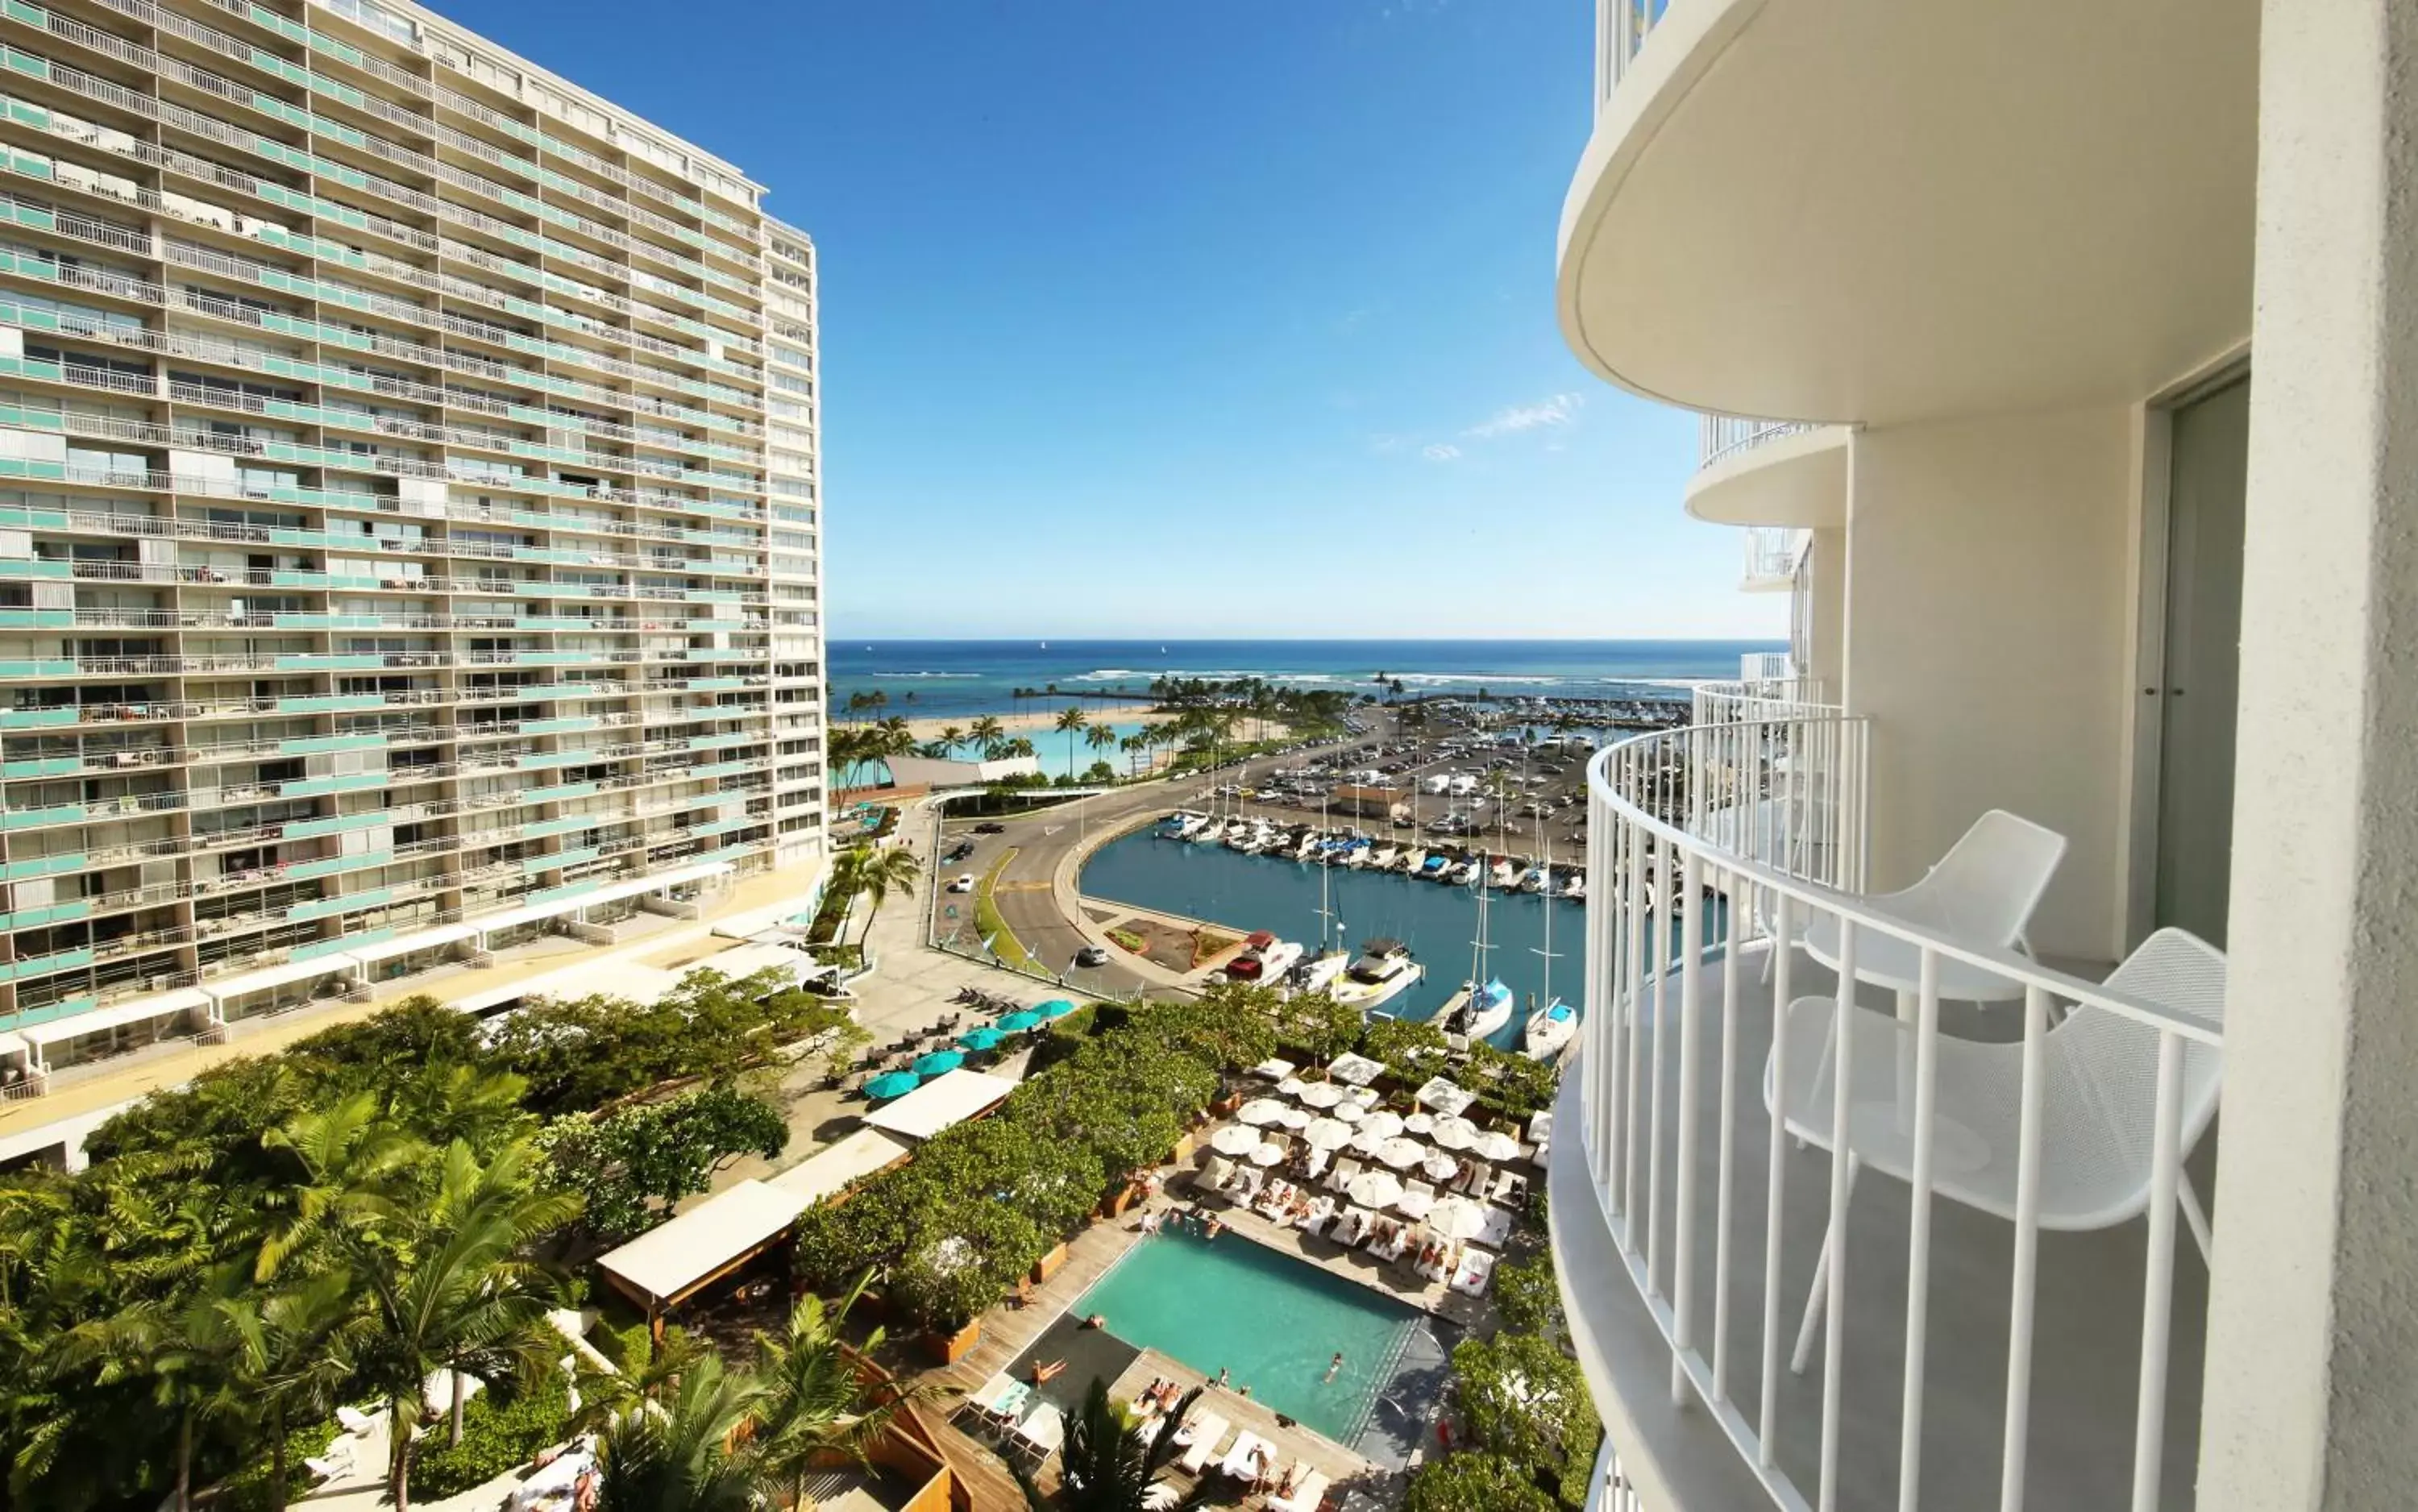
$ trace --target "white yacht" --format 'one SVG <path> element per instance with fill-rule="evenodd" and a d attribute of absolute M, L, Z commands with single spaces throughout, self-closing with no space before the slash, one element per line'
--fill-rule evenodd
<path fill-rule="evenodd" d="M 1349 954 L 1339 949 L 1331 949 L 1298 962 L 1292 970 L 1289 985 L 1295 995 L 1314 995 L 1332 991 L 1353 959 Z"/>
<path fill-rule="evenodd" d="M 1377 847 L 1367 862 L 1371 870 L 1385 871 L 1394 869 L 1400 856 L 1400 847 L 1390 843 Z"/>
<path fill-rule="evenodd" d="M 1410 947 L 1396 939 L 1379 937 L 1364 943 L 1361 956 L 1352 964 L 1333 989 L 1337 1000 L 1366 1010 L 1373 1010 L 1400 996 L 1424 976 L 1424 967 L 1411 958 Z"/>
<path fill-rule="evenodd" d="M 1513 994 L 1501 981 L 1491 979 L 1482 985 L 1469 982 L 1437 1015 L 1436 1022 L 1446 1033 L 1462 1035 L 1474 1041 L 1491 1037 L 1510 1023 L 1515 1004 Z"/>
<path fill-rule="evenodd" d="M 1573 1040 L 1578 1025 L 1577 1011 L 1558 997 L 1528 1015 L 1523 1032 L 1523 1050 L 1530 1058 L 1539 1061 L 1550 1061 L 1562 1052 Z"/>

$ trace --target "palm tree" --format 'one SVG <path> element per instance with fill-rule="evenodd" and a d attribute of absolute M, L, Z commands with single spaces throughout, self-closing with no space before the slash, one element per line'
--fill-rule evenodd
<path fill-rule="evenodd" d="M 1106 723 L 1088 725 L 1084 739 L 1087 745 L 1096 753 L 1103 754 L 1109 749 L 1118 746 L 1121 741 L 1112 726 Z"/>
<path fill-rule="evenodd" d="M 949 748 L 949 754 L 955 754 L 956 749 L 963 744 L 966 739 L 965 731 L 959 726 L 953 725 L 944 726 L 940 733 L 939 740 L 945 746 Z"/>
<path fill-rule="evenodd" d="M 1069 772 L 1073 772 L 1075 765 L 1075 745 L 1078 735 L 1088 727 L 1087 718 L 1079 706 L 1070 705 L 1060 711 L 1053 723 L 1053 729 L 1067 734 L 1069 741 Z"/>
<path fill-rule="evenodd" d="M 1006 740 L 1005 725 L 995 716 L 986 714 L 975 719 L 969 732 L 972 740 L 979 743 L 984 759 L 998 759 L 1000 748 Z"/>
<path fill-rule="evenodd" d="M 752 1455 L 732 1442 L 759 1409 L 763 1392 L 750 1374 L 727 1369 L 716 1353 L 699 1352 L 682 1373 L 668 1403 L 635 1401 L 615 1412 L 601 1430 L 598 1450 L 599 1512 L 747 1512 L 757 1497 L 757 1468 Z"/>
<path fill-rule="evenodd" d="M 286 1434 L 290 1426 L 326 1415 L 350 1382 L 368 1321 L 354 1306 L 350 1273 L 332 1269 L 312 1276 L 294 1288 L 228 1300 L 222 1308 L 243 1343 L 237 1370 L 266 1423 L 271 1456 L 270 1502 L 273 1512 L 284 1512 L 287 1494 Z"/>
<path fill-rule="evenodd" d="M 920 873 L 920 862 L 913 852 L 902 847 L 872 848 L 859 847 L 849 853 L 859 858 L 851 870 L 852 895 L 863 896 L 868 900 L 865 922 L 858 941 L 862 952 L 880 908 L 893 892 L 911 892 Z"/>
<path fill-rule="evenodd" d="M 1068 1425 L 1062 1452 L 1060 1489 L 1055 1500 L 1046 1499 L 1023 1464 L 1011 1459 L 1010 1466 L 1033 1512 L 1140 1512 L 1152 1507 L 1188 1508 L 1201 1504 L 1216 1488 L 1213 1477 L 1205 1477 L 1184 1498 L 1161 1502 L 1152 1498 L 1163 1469 L 1177 1454 L 1177 1434 L 1204 1388 L 1196 1387 L 1180 1400 L 1166 1426 L 1147 1442 L 1134 1434 L 1129 1417 L 1110 1397 L 1107 1380 L 1094 1376 L 1080 1413 Z"/>
<path fill-rule="evenodd" d="M 1128 757 L 1128 776 L 1138 776 L 1141 771 L 1140 755 L 1152 749 L 1154 741 L 1150 726 L 1145 727 L 1125 737 L 1118 742 L 1120 748 Z"/>
<path fill-rule="evenodd" d="M 879 1328 L 853 1352 L 844 1343 L 840 1325 L 873 1274 L 869 1269 L 834 1307 L 827 1308 L 819 1297 L 809 1295 L 795 1307 L 783 1335 L 757 1334 L 761 1397 L 757 1413 L 755 1444 L 761 1477 L 803 1504 L 804 1484 L 835 1453 L 864 1464 L 868 1449 L 912 1391 L 882 1386 L 869 1380 L 861 1361 L 880 1351 L 885 1332 Z"/>
<path fill-rule="evenodd" d="M 104 1386 L 148 1378 L 152 1401 L 175 1417 L 175 1502 L 179 1512 L 191 1507 L 191 1468 L 197 1428 L 206 1422 L 250 1416 L 251 1398 L 242 1376 L 248 1340 L 237 1322 L 247 1282 L 244 1266 L 225 1263 L 211 1270 L 199 1295 L 184 1303 L 147 1299 L 125 1307 L 114 1315 L 80 1323 L 59 1341 L 56 1359 L 63 1367 L 98 1366 L 97 1382 Z"/>

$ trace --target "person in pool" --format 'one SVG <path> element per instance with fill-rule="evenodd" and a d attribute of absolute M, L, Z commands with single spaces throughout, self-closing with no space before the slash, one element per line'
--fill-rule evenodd
<path fill-rule="evenodd" d="M 1344 1366 L 1344 1355 L 1339 1351 L 1333 1355 L 1328 1368 L 1324 1379 L 1324 1382 L 1332 1382 Z"/>

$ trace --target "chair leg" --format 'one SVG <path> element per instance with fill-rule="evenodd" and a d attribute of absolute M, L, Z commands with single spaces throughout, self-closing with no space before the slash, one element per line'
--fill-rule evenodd
<path fill-rule="evenodd" d="M 2178 1200 L 2205 1263 L 2211 1260 L 2212 1239 L 2210 1223 L 2195 1188 L 2187 1173 L 2179 1172 L 2177 1195 Z"/>
<path fill-rule="evenodd" d="M 1829 1275 L 1833 1245 L 1841 1239 L 1834 1229 L 1826 1233 L 1790 1362 L 1791 1373 L 1802 1375 L 1809 1364 L 1827 1301 Z M 1847 1175 L 1847 1192 L 1850 1201 L 1860 1162 L 1850 1153 Z"/>

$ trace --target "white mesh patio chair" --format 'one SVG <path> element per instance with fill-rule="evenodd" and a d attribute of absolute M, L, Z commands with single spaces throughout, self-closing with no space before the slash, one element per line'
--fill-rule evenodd
<path fill-rule="evenodd" d="M 2159 1031 L 2144 1023 L 2084 1004 L 2043 1033 L 2038 1222 L 2043 1229 L 2079 1231 L 2111 1228 L 2145 1212 L 2150 1200 Z M 1934 1194 L 2012 1221 L 2015 1218 L 2023 1045 L 1938 1037 L 1936 1047 Z M 1850 1026 L 1849 1192 L 1862 1167 L 1911 1181 L 1916 1086 L 1901 1068 L 1912 1066 L 1916 1026 L 1886 1013 L 1859 1008 Z M 2184 931 L 2167 927 L 2149 937 L 2104 982 L 2109 989 L 2222 1029 L 2227 969 L 2224 954 Z M 1779 1032 L 1786 1036 L 1791 1084 L 1776 1089 L 1768 1060 L 1764 1093 L 1799 1141 L 1830 1150 L 1834 1123 L 1834 998 L 1807 996 L 1790 1004 Z M 2187 1158 L 2214 1114 L 2220 1091 L 2223 1053 L 2215 1046 L 2187 1040 L 2182 1056 L 2181 1155 Z M 1791 1367 L 1801 1373 L 1808 1360 L 1826 1295 L 1831 1234 L 1825 1241 Z M 2205 1212 L 2186 1172 L 2181 1175 L 2177 1201 L 2205 1260 L 2211 1244 Z"/>
<path fill-rule="evenodd" d="M 1918 882 L 1899 892 L 1864 898 L 1865 907 L 1962 942 L 1989 948 L 2012 947 L 2030 955 L 2027 928 L 2067 848 L 2066 837 L 2016 815 L 1995 809 L 1982 814 Z M 1826 958 L 1836 959 L 1839 924 L 1829 915 L 1801 919 L 1796 941 L 1774 941 L 1764 961 L 1764 979 L 1768 982 L 1776 952 L 1795 942 Z"/>

